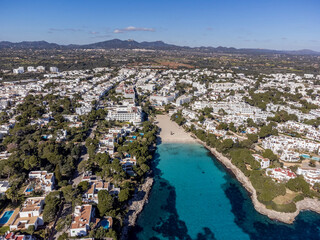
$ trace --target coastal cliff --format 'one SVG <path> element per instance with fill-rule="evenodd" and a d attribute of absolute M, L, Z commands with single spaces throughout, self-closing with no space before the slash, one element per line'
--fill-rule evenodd
<path fill-rule="evenodd" d="M 294 222 L 295 218 L 299 215 L 300 211 L 308 210 L 316 212 L 320 214 L 320 201 L 316 199 L 306 198 L 296 203 L 297 210 L 295 212 L 291 213 L 278 212 L 274 210 L 266 208 L 266 207 L 263 203 L 259 202 L 257 197 L 257 193 L 250 180 L 245 176 L 243 172 L 234 165 L 232 163 L 230 159 L 226 157 L 215 149 L 210 147 L 205 143 L 198 139 L 197 141 L 201 144 L 205 146 L 220 162 L 234 174 L 237 179 L 250 194 L 254 207 L 258 213 L 268 216 L 271 219 L 290 224 Z"/>
<path fill-rule="evenodd" d="M 150 192 L 152 188 L 153 182 L 154 181 L 152 177 L 147 177 L 145 181 L 141 186 L 139 190 L 135 193 L 134 197 L 129 201 L 129 206 L 127 215 L 125 219 L 124 220 L 124 226 L 122 230 L 121 239 L 125 240 L 126 238 L 127 240 L 128 233 L 131 227 L 135 226 L 137 218 L 142 211 L 146 202 L 147 202 Z"/>

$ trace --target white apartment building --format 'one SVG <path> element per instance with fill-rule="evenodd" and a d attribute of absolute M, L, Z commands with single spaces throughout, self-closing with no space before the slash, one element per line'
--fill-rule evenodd
<path fill-rule="evenodd" d="M 239 90 L 243 90 L 244 88 L 244 86 L 237 83 L 234 83 L 226 82 L 224 83 L 211 83 L 209 84 L 209 88 L 210 88 L 215 91 L 223 91 L 232 90 L 236 91 Z"/>
<path fill-rule="evenodd" d="M 186 96 L 184 95 L 179 97 L 178 97 L 176 101 L 176 106 L 181 106 L 182 104 L 190 102 L 192 98 L 192 96 L 190 95 Z"/>
<path fill-rule="evenodd" d="M 13 69 L 13 73 L 17 74 L 21 74 L 24 73 L 24 67 L 20 67 L 16 69 Z"/>
<path fill-rule="evenodd" d="M 60 70 L 56 67 L 50 67 L 50 72 L 58 73 L 59 71 Z"/>
<path fill-rule="evenodd" d="M 287 150 L 283 150 L 282 154 L 280 156 L 280 160 L 287 162 L 298 162 L 300 159 L 300 154 L 296 152 Z"/>
<path fill-rule="evenodd" d="M 163 95 L 151 95 L 150 98 L 150 102 L 154 103 L 154 104 L 162 106 L 163 105 L 165 105 L 173 101 L 174 101 L 175 97 L 175 95 L 161 96 Z"/>
<path fill-rule="evenodd" d="M 287 168 L 283 168 L 277 167 L 279 168 L 275 168 L 271 169 L 269 167 L 266 171 L 266 175 L 269 176 L 275 180 L 280 182 L 285 181 L 287 181 L 291 179 L 296 178 L 296 174 L 289 169 Z"/>
<path fill-rule="evenodd" d="M 129 106 L 120 106 L 120 105 L 113 108 L 108 109 L 108 114 L 106 118 L 108 120 L 124 121 L 129 122 L 136 123 L 141 123 L 142 117 L 142 110 L 140 106 L 131 107 Z"/>
<path fill-rule="evenodd" d="M 207 107 L 211 107 L 211 103 L 207 101 L 195 101 L 192 106 L 192 109 L 195 110 L 201 110 Z"/>
<path fill-rule="evenodd" d="M 320 170 L 319 168 L 303 167 L 299 167 L 297 170 L 297 174 L 299 175 L 303 175 L 304 178 L 309 184 L 314 185 L 316 183 L 320 183 Z"/>
<path fill-rule="evenodd" d="M 289 152 L 304 152 L 315 153 L 319 154 L 320 148 L 320 143 L 313 141 L 305 139 L 289 137 L 290 136 L 271 136 L 266 138 L 262 141 L 262 147 L 265 149 L 270 149 L 275 153 L 279 155 L 285 154 L 286 156 L 283 157 L 284 161 L 288 157 L 289 161 L 294 157 L 298 156 Z"/>
<path fill-rule="evenodd" d="M 290 130 L 296 132 L 300 134 L 304 134 L 307 138 L 314 140 L 320 141 L 320 130 L 316 128 L 311 125 L 309 125 L 292 121 L 286 121 L 288 122 L 278 124 L 277 128 L 278 128 L 280 132 L 285 132 L 286 130 Z"/>

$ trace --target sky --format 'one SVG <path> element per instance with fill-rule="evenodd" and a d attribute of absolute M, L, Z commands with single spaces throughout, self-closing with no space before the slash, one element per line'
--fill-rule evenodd
<path fill-rule="evenodd" d="M 211 46 L 216 47 L 220 46 L 242 48 L 259 48 L 283 50 L 289 50 L 310 49 L 320 51 L 320 0 L 168 0 L 132 0 L 128 1 L 114 0 L 47 0 L 0 0 L 0 41 L 10 41 L 14 42 L 27 41 L 38 41 L 42 40 L 62 44 L 84 44 L 98 42 L 117 38 L 122 40 L 133 39 L 137 41 L 163 41 L 167 43 L 185 46 Z"/>

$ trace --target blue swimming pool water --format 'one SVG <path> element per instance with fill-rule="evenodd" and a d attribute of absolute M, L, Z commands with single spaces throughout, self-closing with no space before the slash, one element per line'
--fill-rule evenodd
<path fill-rule="evenodd" d="M 6 224 L 14 212 L 15 211 L 6 211 L 0 219 L 0 223 L 1 225 Z"/>
<path fill-rule="evenodd" d="M 320 158 L 318 157 L 312 157 L 313 160 L 320 161 Z"/>
<path fill-rule="evenodd" d="M 105 219 L 101 221 L 101 225 L 104 229 L 108 229 L 109 227 L 109 221 L 106 219 Z"/>
<path fill-rule="evenodd" d="M 310 158 L 310 156 L 306 154 L 303 154 L 299 156 L 302 156 L 300 157 L 306 158 Z"/>
<path fill-rule="evenodd" d="M 33 190 L 33 188 L 28 188 L 27 187 L 26 192 L 32 192 Z"/>
<path fill-rule="evenodd" d="M 254 208 L 249 195 L 236 179 L 202 146 L 197 144 L 160 144 L 155 154 L 153 170 L 155 174 L 155 181 L 148 203 L 138 218 L 137 225 L 131 233 L 128 239 L 155 240 L 159 239 L 212 240 L 243 240 L 247 239 L 272 240 L 311 240 L 320 239 L 320 215 L 312 212 L 304 212 L 299 215 L 294 224 L 290 225 L 273 221 L 257 212 Z"/>

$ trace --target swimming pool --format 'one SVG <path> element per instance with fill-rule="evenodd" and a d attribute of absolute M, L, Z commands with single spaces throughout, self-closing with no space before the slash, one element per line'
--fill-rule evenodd
<path fill-rule="evenodd" d="M 0 219 L 0 225 L 6 224 L 12 215 L 14 211 L 6 211 Z"/>
<path fill-rule="evenodd" d="M 30 187 L 26 189 L 26 192 L 32 192 L 33 190 L 34 189 Z"/>
<path fill-rule="evenodd" d="M 106 219 L 105 219 L 101 221 L 101 225 L 104 229 L 108 229 L 109 227 L 109 221 Z"/>
<path fill-rule="evenodd" d="M 311 159 L 310 158 L 317 161 L 320 161 L 320 158 L 318 157 L 312 157 L 309 155 L 305 154 L 301 154 L 300 156 L 307 159 Z"/>

